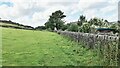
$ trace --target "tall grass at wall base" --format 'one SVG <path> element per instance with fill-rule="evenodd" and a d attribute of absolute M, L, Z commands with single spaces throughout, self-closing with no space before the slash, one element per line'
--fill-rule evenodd
<path fill-rule="evenodd" d="M 75 51 L 80 53 L 80 55 L 83 55 L 83 57 L 88 57 L 88 58 L 91 58 L 92 61 L 91 62 L 93 62 L 93 61 L 96 62 L 96 63 L 92 64 L 93 67 L 95 64 L 96 66 L 107 66 L 104 64 L 104 61 L 100 55 L 100 54 L 99 54 L 100 52 L 98 50 L 97 51 L 95 49 L 91 49 L 89 47 L 85 47 L 85 45 L 84 42 L 81 42 L 79 41 L 80 42 L 76 41 L 71 38 L 67 36 L 63 36 L 63 38 L 65 38 L 68 39 L 70 42 L 75 43 L 77 47 L 77 49 Z M 89 60 L 85 60 L 89 62 Z M 89 56 L 89 55 L 91 55 Z M 82 53 L 82 54 L 81 54 Z M 96 64 L 97 63 L 97 64 Z"/>
<path fill-rule="evenodd" d="M 100 56 L 100 57 L 103 61 L 105 66 L 117 66 L 118 64 L 118 60 L 116 59 L 120 58 L 118 56 L 118 43 L 119 41 L 117 36 L 113 36 L 103 35 L 94 34 L 84 33 L 74 32 L 62 31 L 58 33 L 60 34 L 71 38 L 71 40 L 75 41 L 82 44 L 82 46 L 88 49 L 92 49 L 96 51 L 98 56 Z"/>
<path fill-rule="evenodd" d="M 86 46 L 84 42 L 79 42 L 79 44 L 81 44 L 86 48 L 91 50 L 99 56 L 99 60 L 103 61 L 101 62 L 103 63 L 99 65 L 110 66 L 118 66 L 118 56 L 117 58 L 118 54 L 118 42 L 114 41 L 110 41 L 108 42 L 106 41 L 102 43 L 99 41 L 97 42 L 96 43 L 92 49 Z"/>

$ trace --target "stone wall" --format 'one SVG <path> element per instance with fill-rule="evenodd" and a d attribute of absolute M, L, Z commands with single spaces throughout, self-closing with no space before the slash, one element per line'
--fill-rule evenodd
<path fill-rule="evenodd" d="M 117 36 L 113 36 L 103 35 L 95 34 L 85 33 L 75 32 L 61 31 L 57 31 L 58 34 L 69 37 L 73 40 L 77 42 L 82 44 L 83 46 L 87 48 L 96 50 L 99 54 L 100 57 L 101 55 L 103 59 L 105 64 L 108 65 L 117 65 L 118 61 L 118 47 L 119 37 Z"/>

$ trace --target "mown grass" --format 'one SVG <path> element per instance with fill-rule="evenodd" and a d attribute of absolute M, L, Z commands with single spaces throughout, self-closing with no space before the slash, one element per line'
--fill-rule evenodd
<path fill-rule="evenodd" d="M 92 66 L 97 65 L 97 66 L 101 64 L 102 62 L 97 55 L 96 52 L 91 51 L 86 49 L 74 42 L 69 40 L 70 39 L 64 38 L 56 33 L 44 31 L 40 31 L 26 30 L 14 29 L 2 28 L 2 55 L 3 59 L 2 61 L 4 66 L 26 66 L 30 65 L 37 66 L 90 66 L 88 65 Z"/>

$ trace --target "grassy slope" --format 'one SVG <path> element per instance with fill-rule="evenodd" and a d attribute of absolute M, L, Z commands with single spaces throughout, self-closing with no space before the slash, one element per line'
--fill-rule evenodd
<path fill-rule="evenodd" d="M 0 68 L 2 65 L 2 30 L 0 26 Z"/>
<path fill-rule="evenodd" d="M 100 63 L 98 56 L 96 56 L 96 54 L 91 51 L 86 50 L 86 49 L 81 47 L 81 45 L 79 45 L 74 42 L 69 41 L 68 39 L 64 38 L 61 36 L 55 33 L 44 31 L 38 31 L 26 30 L 12 29 L 2 28 L 2 33 L 3 55 L 3 65 L 30 65 L 53 66 L 57 66 L 74 65 L 99 65 Z M 78 51 L 75 51 L 76 50 Z"/>
<path fill-rule="evenodd" d="M 5 26 L 12 26 L 15 27 L 13 26 L 18 27 L 25 28 L 22 26 L 20 26 L 13 24 L 6 23 L 0 22 L 0 25 Z"/>

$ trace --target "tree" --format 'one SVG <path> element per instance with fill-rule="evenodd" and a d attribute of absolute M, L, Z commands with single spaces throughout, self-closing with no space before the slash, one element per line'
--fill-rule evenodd
<path fill-rule="evenodd" d="M 90 26 L 90 24 L 88 23 L 84 23 L 79 29 L 80 32 L 89 33 L 91 31 Z"/>
<path fill-rule="evenodd" d="M 104 22 L 109 23 L 108 20 L 104 20 Z"/>
<path fill-rule="evenodd" d="M 45 30 L 47 28 L 44 26 L 39 26 L 34 29 L 38 30 Z"/>
<path fill-rule="evenodd" d="M 91 25 L 101 26 L 100 27 L 102 26 L 104 22 L 103 23 L 103 19 L 100 19 L 95 17 L 95 18 L 89 20 L 91 21 L 87 22 Z"/>
<path fill-rule="evenodd" d="M 109 23 L 107 20 L 103 20 L 102 23 L 103 28 L 104 27 L 108 27 Z"/>
<path fill-rule="evenodd" d="M 67 16 L 63 14 L 65 13 L 60 10 L 57 11 L 53 12 L 49 19 L 45 24 L 46 28 L 50 28 L 51 30 L 55 30 L 56 27 L 57 30 L 61 29 L 64 24 L 64 21 L 62 19 Z"/>
<path fill-rule="evenodd" d="M 54 30 L 54 23 L 53 25 L 51 21 L 47 21 L 45 24 L 45 26 L 47 29 Z"/>
<path fill-rule="evenodd" d="M 78 20 L 78 23 L 76 23 L 80 26 L 82 26 L 83 23 L 87 21 L 85 16 L 81 15 Z"/>
<path fill-rule="evenodd" d="M 110 28 L 117 29 L 119 28 L 118 23 L 114 23 L 110 25 Z"/>
<path fill-rule="evenodd" d="M 67 25 L 63 25 L 62 28 L 63 31 L 68 29 L 68 26 Z"/>
<path fill-rule="evenodd" d="M 93 19 L 91 19 L 87 22 L 91 25 L 90 26 L 94 24 L 93 21 L 94 23 Z"/>
<path fill-rule="evenodd" d="M 78 32 L 78 25 L 74 24 L 72 24 L 68 27 L 68 31 Z"/>
<path fill-rule="evenodd" d="M 119 37 L 120 35 L 120 21 L 118 20 L 117 24 L 118 22 L 118 27 Z M 120 37 L 119 38 L 120 40 Z"/>

